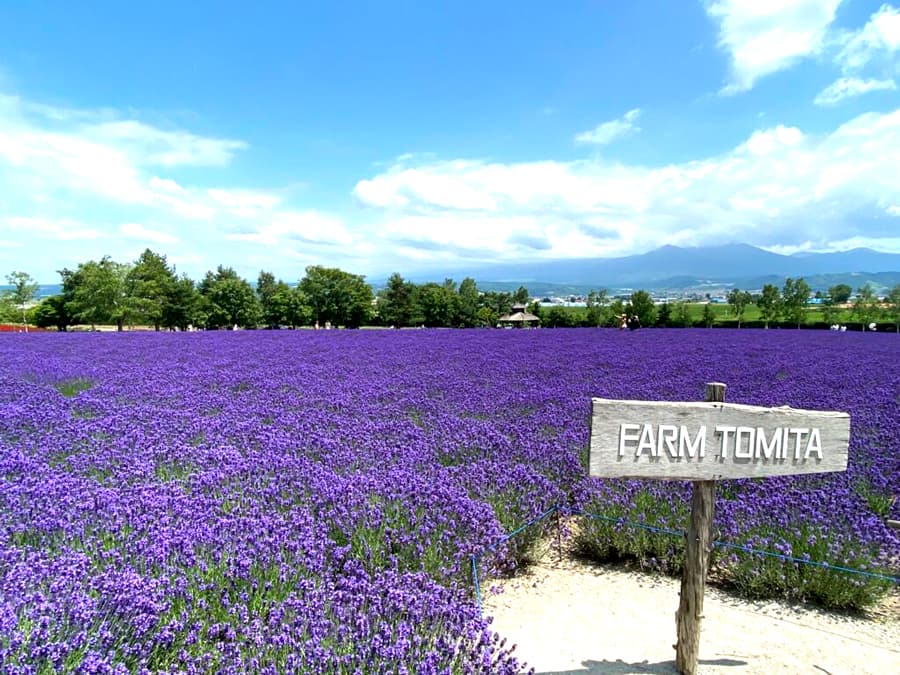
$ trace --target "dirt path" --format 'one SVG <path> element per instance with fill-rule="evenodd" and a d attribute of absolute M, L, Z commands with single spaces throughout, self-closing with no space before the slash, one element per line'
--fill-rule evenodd
<path fill-rule="evenodd" d="M 633 572 L 552 554 L 517 577 L 492 584 L 500 593 L 485 591 L 484 612 L 493 618 L 493 628 L 517 646 L 515 652 L 541 675 L 656 673 L 674 673 L 675 614 L 679 597 L 680 580 Z M 819 675 L 900 674 L 900 605 L 896 597 L 871 617 L 862 618 L 776 602 L 752 602 L 738 599 L 709 587 L 704 602 L 699 674 L 810 673 Z"/>

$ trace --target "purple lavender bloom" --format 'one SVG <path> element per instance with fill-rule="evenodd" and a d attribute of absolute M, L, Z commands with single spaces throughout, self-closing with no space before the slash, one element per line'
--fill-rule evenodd
<path fill-rule="evenodd" d="M 728 401 L 850 411 L 853 420 L 848 473 L 724 485 L 716 522 L 718 536 L 873 569 L 896 568 L 900 544 L 883 517 L 899 517 L 900 471 L 900 417 L 897 413 L 900 360 L 893 336 L 777 331 L 569 331 L 261 332 L 194 334 L 38 334 L 1 336 L 0 349 L 0 661 L 12 672 L 306 672 L 515 673 L 523 668 L 479 613 L 472 595 L 470 556 L 483 554 L 511 529 L 559 503 L 642 517 L 649 524 L 682 527 L 686 485 L 588 480 L 580 462 L 588 441 L 590 397 L 697 400 L 708 380 L 729 383 Z M 504 573 L 527 561 L 541 528 L 484 556 L 485 572 Z M 678 567 L 679 548 L 663 536 L 651 556 L 659 567 Z"/>

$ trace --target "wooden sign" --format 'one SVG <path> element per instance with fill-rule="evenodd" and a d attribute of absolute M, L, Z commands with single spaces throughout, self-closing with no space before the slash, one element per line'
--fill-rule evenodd
<path fill-rule="evenodd" d="M 799 410 L 787 407 L 773 408 L 724 403 L 726 387 L 722 382 L 706 383 L 706 402 L 665 402 L 623 401 L 594 398 L 591 427 L 590 474 L 594 476 L 692 480 L 691 514 L 685 542 L 685 559 L 678 610 L 676 614 L 676 671 L 683 675 L 696 675 L 698 662 L 700 629 L 712 539 L 712 526 L 715 508 L 715 481 L 719 479 L 800 474 L 847 470 L 850 420 L 847 413 Z"/>
<path fill-rule="evenodd" d="M 591 429 L 590 474 L 594 476 L 697 480 L 709 480 L 841 471 L 847 468 L 850 428 L 850 417 L 847 413 L 800 410 L 787 407 L 772 408 L 717 402 L 665 402 L 623 401 L 594 398 Z"/>

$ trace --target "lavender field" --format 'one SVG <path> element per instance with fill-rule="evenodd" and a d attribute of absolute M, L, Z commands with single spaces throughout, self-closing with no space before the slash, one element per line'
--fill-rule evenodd
<path fill-rule="evenodd" d="M 683 527 L 689 487 L 683 484 L 587 480 L 582 469 L 592 397 L 698 401 L 706 381 L 726 382 L 729 402 L 849 411 L 852 418 L 849 471 L 808 477 L 721 482 L 717 502 L 716 535 L 719 539 L 860 569 L 896 575 L 900 562 L 900 540 L 884 521 L 900 515 L 900 341 L 895 335 L 799 331 L 647 330 L 632 333 L 589 329 L 517 331 L 339 331 L 9 335 L 0 340 L 0 657 L 5 672 L 136 672 L 509 673 L 521 670 L 511 650 L 481 617 L 473 599 L 470 560 L 515 527 L 559 502 L 596 513 L 673 528 Z M 831 606 L 858 607 L 874 601 L 889 587 L 887 582 L 717 549 L 716 575 L 745 594 L 798 597 Z M 681 542 L 597 519 L 576 526 L 581 551 L 602 559 L 632 558 L 648 566 L 676 572 L 680 564 Z M 486 574 L 507 574 L 528 560 L 538 527 L 481 559 Z"/>

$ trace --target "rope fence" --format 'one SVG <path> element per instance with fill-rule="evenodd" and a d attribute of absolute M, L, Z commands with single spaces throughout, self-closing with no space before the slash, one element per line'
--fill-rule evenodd
<path fill-rule="evenodd" d="M 588 512 L 561 504 L 556 504 L 546 511 L 513 530 L 479 553 L 471 555 L 471 562 L 475 595 L 478 608 L 482 611 L 482 602 L 479 572 L 479 562 L 484 556 L 494 552 L 501 546 L 527 529 L 539 523 L 554 514 L 561 514 L 586 517 L 609 522 L 635 529 L 643 530 L 656 534 L 682 537 L 686 534 L 684 530 L 676 530 L 628 520 L 620 517 L 612 517 Z M 725 541 L 716 540 L 712 543 L 714 547 L 731 549 L 750 554 L 777 559 L 788 562 L 884 581 L 895 584 L 900 584 L 900 577 L 882 574 L 838 565 L 823 561 L 800 558 L 776 552 L 758 549 Z"/>
<path fill-rule="evenodd" d="M 491 553 L 506 542 L 521 533 L 529 527 L 534 525 L 545 519 L 556 512 L 560 511 L 561 505 L 557 504 L 538 516 L 528 521 L 500 539 L 492 545 L 488 547 L 480 554 L 474 554 L 471 556 L 474 586 L 479 609 L 480 611 L 482 606 L 478 571 L 478 561 L 486 554 Z"/>

